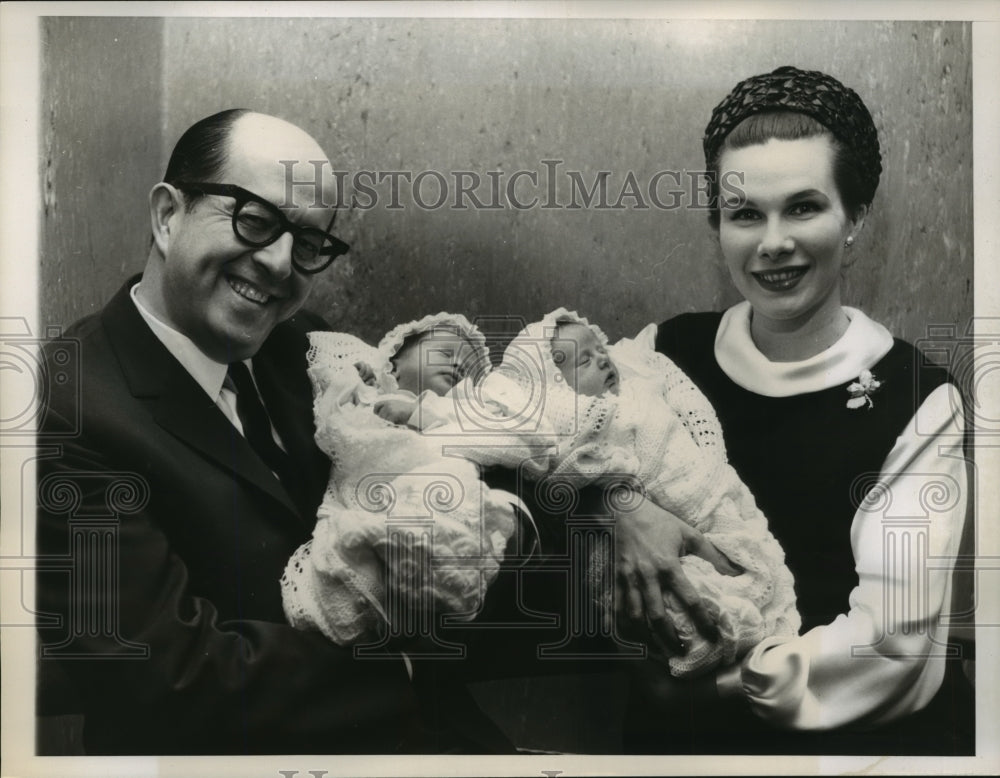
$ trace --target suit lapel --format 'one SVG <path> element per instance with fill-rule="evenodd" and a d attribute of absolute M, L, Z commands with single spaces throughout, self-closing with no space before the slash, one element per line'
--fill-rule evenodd
<path fill-rule="evenodd" d="M 313 515 L 327 485 L 331 465 L 329 459 L 315 444 L 311 385 L 307 374 L 306 353 L 308 346 L 305 329 L 294 319 L 278 326 L 253 359 L 254 373 L 265 405 L 288 453 L 295 463 L 301 478 L 296 497 L 303 515 Z"/>
<path fill-rule="evenodd" d="M 299 511 L 280 482 L 261 460 L 206 393 L 155 336 L 142 319 L 130 297 L 129 291 L 139 278 L 132 278 L 109 303 L 103 314 L 103 322 L 133 396 L 155 402 L 154 418 L 161 427 L 183 441 L 220 467 L 228 471 L 252 488 L 260 491 L 284 506 L 297 520 L 302 521 Z"/>
<path fill-rule="evenodd" d="M 165 429 L 184 441 L 220 466 L 228 470 L 255 488 L 262 490 L 281 503 L 298 517 L 298 510 L 281 483 L 219 409 L 183 368 L 179 369 L 169 378 L 154 414 L 156 421 Z"/>

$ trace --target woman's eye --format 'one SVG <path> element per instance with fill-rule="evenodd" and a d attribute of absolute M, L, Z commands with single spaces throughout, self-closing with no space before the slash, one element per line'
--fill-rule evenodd
<path fill-rule="evenodd" d="M 789 210 L 790 215 L 797 216 L 811 215 L 819 210 L 819 204 L 810 201 L 794 204 Z"/>
<path fill-rule="evenodd" d="M 579 361 L 580 366 L 586 366 L 591 360 L 590 356 L 585 356 L 581 358 L 580 363 Z"/>
<path fill-rule="evenodd" d="M 729 219 L 732 221 L 740 221 L 745 222 L 758 220 L 761 216 L 755 211 L 748 208 L 742 208 L 731 212 Z"/>

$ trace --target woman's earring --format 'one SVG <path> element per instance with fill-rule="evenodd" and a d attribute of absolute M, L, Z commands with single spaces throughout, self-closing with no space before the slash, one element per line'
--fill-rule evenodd
<path fill-rule="evenodd" d="M 845 241 L 845 246 L 846 248 L 850 248 L 853 246 L 854 242 L 854 237 L 852 236 L 848 236 Z"/>

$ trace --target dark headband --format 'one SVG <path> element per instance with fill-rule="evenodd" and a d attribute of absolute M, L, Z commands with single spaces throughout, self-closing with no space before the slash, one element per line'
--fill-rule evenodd
<path fill-rule="evenodd" d="M 751 77 L 739 83 L 713 111 L 702 141 L 707 164 L 711 167 L 718 161 L 718 155 L 727 136 L 744 119 L 760 113 L 782 111 L 798 112 L 811 117 L 826 127 L 847 149 L 854 159 L 864 187 L 864 201 L 870 203 L 877 187 L 882 168 L 880 148 L 876 129 L 870 113 L 857 93 L 830 76 L 817 71 L 804 71 L 788 65 L 769 73 Z"/>

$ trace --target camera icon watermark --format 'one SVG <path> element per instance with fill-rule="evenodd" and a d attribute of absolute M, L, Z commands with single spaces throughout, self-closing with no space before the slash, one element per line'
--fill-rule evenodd
<path fill-rule="evenodd" d="M 39 464 L 62 454 L 60 441 L 79 435 L 81 425 L 80 400 L 80 348 L 77 339 L 64 337 L 60 327 L 52 326 L 34 333 L 27 319 L 20 317 L 0 317 L 0 453 L 3 463 L 4 490 L 3 499 L 6 552 L 0 565 L 4 586 L 21 594 L 19 598 L 13 597 L 0 622 L 2 627 L 50 626 L 58 622 L 54 616 L 38 613 L 32 609 L 33 578 L 37 572 L 62 561 L 36 556 L 32 540 L 35 472 Z M 52 412 L 53 405 L 58 406 L 59 412 Z"/>
<path fill-rule="evenodd" d="M 0 435 L 4 438 L 35 435 L 41 439 L 78 435 L 80 428 L 80 348 L 77 339 L 63 337 L 61 327 L 50 326 L 40 335 L 32 334 L 27 320 L 21 317 L 2 317 L 0 321 L 0 373 L 3 377 L 4 389 L 3 413 L 0 417 Z M 67 401 L 59 404 L 63 411 L 58 417 L 48 413 L 54 393 L 67 395 Z"/>
<path fill-rule="evenodd" d="M 915 373 L 914 391 L 918 397 L 927 392 L 920 384 L 934 374 L 923 368 L 938 366 L 947 368 L 959 391 L 953 398 L 954 403 L 961 401 L 964 407 L 967 431 L 974 437 L 1000 435 L 1000 408 L 997 401 L 1000 396 L 1000 317 L 974 317 L 963 332 L 954 324 L 928 325 L 925 336 L 914 342 L 921 353 L 922 361 Z M 917 415 L 917 433 L 929 435 L 938 434 L 937 430 L 921 427 L 921 415 Z"/>

